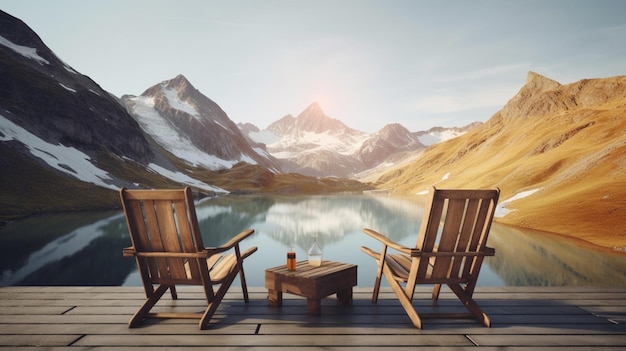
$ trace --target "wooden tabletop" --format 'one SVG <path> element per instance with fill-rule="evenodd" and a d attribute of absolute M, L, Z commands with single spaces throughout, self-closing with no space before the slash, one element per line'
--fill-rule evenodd
<path fill-rule="evenodd" d="M 308 261 L 300 261 L 296 263 L 296 271 L 289 271 L 286 265 L 277 266 L 266 270 L 275 274 L 299 276 L 305 278 L 316 278 L 337 272 L 357 266 L 353 264 L 330 261 L 323 261 L 320 267 L 314 267 L 308 264 Z"/>

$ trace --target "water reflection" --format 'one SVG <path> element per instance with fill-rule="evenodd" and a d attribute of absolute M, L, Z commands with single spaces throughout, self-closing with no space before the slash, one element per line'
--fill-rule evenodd
<path fill-rule="evenodd" d="M 489 240 L 489 244 L 497 248 L 497 255 L 492 257 L 488 264 L 498 275 L 504 279 L 506 285 L 515 286 L 626 286 L 626 258 L 623 254 L 590 250 L 576 245 L 555 235 L 538 231 L 520 229 L 496 224 Z"/>
<path fill-rule="evenodd" d="M 120 257 L 120 249 L 130 244 L 122 213 L 105 212 L 107 213 L 92 213 L 66 214 L 34 217 L 11 224 L 0 230 L 0 245 L 2 253 L 0 260 L 0 285 L 120 285 L 128 274 L 134 267 L 134 262 Z"/>
<path fill-rule="evenodd" d="M 203 200 L 197 204 L 197 214 L 205 245 L 212 246 L 224 243 L 237 233 L 247 228 L 254 228 L 257 232 L 243 243 L 244 247 L 255 245 L 260 249 L 246 261 L 247 278 L 250 286 L 263 286 L 264 268 L 285 264 L 286 249 L 294 242 L 299 260 L 305 260 L 308 248 L 312 245 L 315 235 L 326 259 L 358 264 L 359 286 L 372 286 L 376 267 L 372 259 L 360 251 L 360 245 L 378 248 L 380 244 L 361 232 L 363 227 L 373 228 L 390 236 L 393 240 L 409 246 L 414 246 L 423 211 L 422 197 L 354 196 L 227 196 Z M 71 214 L 36 217 L 17 222 L 0 229 L 0 285 L 141 285 L 133 260 L 121 256 L 121 249 L 130 244 L 122 212 L 107 213 Z M 489 242 L 497 251 L 496 256 L 487 258 L 479 279 L 478 285 L 520 285 L 524 286 L 551 285 L 626 286 L 626 256 L 581 248 L 551 235 L 494 224 Z"/>

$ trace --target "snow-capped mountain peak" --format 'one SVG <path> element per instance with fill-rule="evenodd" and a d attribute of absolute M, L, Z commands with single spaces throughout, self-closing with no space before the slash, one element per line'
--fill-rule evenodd
<path fill-rule="evenodd" d="M 327 116 L 317 102 L 313 102 L 295 118 L 291 115 L 287 115 L 278 121 L 271 124 L 267 129 L 281 136 L 300 136 L 309 133 L 321 134 L 326 132 L 335 134 L 348 132 L 349 133 L 358 132 L 351 129 L 339 120 Z"/>
<path fill-rule="evenodd" d="M 253 149 L 236 125 L 217 104 L 202 94 L 181 74 L 173 79 L 161 82 L 148 89 L 140 96 L 123 96 L 122 100 L 131 114 L 145 131 L 161 145 L 176 156 L 192 164 L 215 170 L 229 168 L 241 161 L 253 164 L 259 164 L 276 171 L 279 167 L 265 150 L 258 148 Z"/>
<path fill-rule="evenodd" d="M 465 132 L 465 128 L 434 128 L 429 131 L 413 133 L 398 123 L 388 125 L 375 133 L 369 134 L 350 128 L 340 121 L 326 115 L 318 103 L 312 103 L 296 117 L 289 114 L 273 123 L 265 131 L 249 125 L 241 127 L 253 141 L 266 143 L 268 151 L 280 161 L 283 171 L 318 176 L 328 176 L 351 177 L 382 164 L 394 164 L 424 149 L 429 145 L 455 137 Z"/>

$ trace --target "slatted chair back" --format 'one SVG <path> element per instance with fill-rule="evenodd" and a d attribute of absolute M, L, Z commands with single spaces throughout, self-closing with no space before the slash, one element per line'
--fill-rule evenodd
<path fill-rule="evenodd" d="M 140 253 L 197 253 L 202 251 L 204 247 L 198 226 L 195 209 L 190 188 L 183 190 L 138 190 L 122 192 L 122 201 L 126 215 L 132 243 L 138 255 L 136 255 L 144 286 L 155 284 L 180 284 L 203 285 L 203 276 L 208 277 L 205 259 L 182 257 L 176 255 L 159 257 L 143 257 Z"/>
<path fill-rule="evenodd" d="M 372 298 L 373 303 L 377 302 L 383 274 L 416 328 L 421 328 L 422 322 L 412 303 L 416 284 L 434 284 L 432 296 L 433 302 L 437 301 L 442 284 L 447 285 L 461 301 L 471 314 L 487 326 L 491 325 L 489 318 L 472 298 L 482 263 L 485 257 L 495 255 L 495 249 L 486 246 L 491 224 L 494 216 L 500 192 L 498 188 L 486 190 L 438 189 L 432 187 L 429 193 L 430 197 L 422 222 L 415 247 L 410 248 L 392 241 L 385 235 L 365 227 L 364 232 L 382 243 L 381 253 L 362 245 L 361 249 L 376 260 L 378 267 Z"/>
<path fill-rule="evenodd" d="M 415 248 L 425 257 L 430 259 L 419 259 L 416 263 L 418 267 L 411 274 L 418 283 L 465 283 L 470 282 L 476 278 L 483 260 L 490 227 L 494 216 L 499 195 L 499 190 L 458 190 L 437 189 L 433 188 L 430 192 L 431 201 L 429 201 L 430 207 L 426 210 Z"/>

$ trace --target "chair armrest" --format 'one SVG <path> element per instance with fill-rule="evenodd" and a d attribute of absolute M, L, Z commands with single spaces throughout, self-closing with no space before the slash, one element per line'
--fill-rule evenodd
<path fill-rule="evenodd" d="M 136 252 L 134 246 L 130 246 L 130 247 L 123 248 L 123 256 L 126 257 L 130 257 L 134 256 L 135 252 Z"/>
<path fill-rule="evenodd" d="M 199 252 L 189 253 L 165 252 L 137 252 L 135 248 L 132 246 L 123 249 L 123 257 L 146 257 L 169 258 L 207 258 L 214 253 L 208 250 L 204 250 Z"/>
<path fill-rule="evenodd" d="M 405 246 L 399 244 L 393 241 L 384 235 L 377 232 L 371 229 L 365 228 L 364 227 L 363 231 L 370 236 L 388 246 L 394 249 L 404 253 L 409 254 L 412 252 L 412 249 Z"/>
<path fill-rule="evenodd" d="M 257 251 L 258 248 L 255 246 L 249 248 L 241 254 L 241 259 L 244 259 L 248 257 L 253 254 L 253 253 Z"/>
<path fill-rule="evenodd" d="M 482 252 L 484 252 L 486 256 L 494 256 L 496 251 L 495 248 L 493 248 L 485 246 L 484 251 Z"/>
<path fill-rule="evenodd" d="M 365 253 L 377 260 L 380 259 L 380 253 L 373 250 L 367 247 L 361 246 L 361 250 Z"/>
<path fill-rule="evenodd" d="M 418 249 L 410 249 L 410 257 L 477 257 L 492 256 L 496 253 L 494 249 L 477 252 L 439 252 L 435 251 L 429 252 L 425 252 Z"/>
<path fill-rule="evenodd" d="M 254 233 L 254 229 L 246 229 L 235 236 L 230 240 L 226 243 L 217 247 L 206 248 L 206 249 L 211 251 L 214 252 L 212 253 L 225 251 L 230 249 L 249 236 Z"/>
<path fill-rule="evenodd" d="M 215 253 L 215 251 L 210 249 L 206 249 L 198 252 L 188 252 L 190 253 L 182 252 L 133 252 L 131 256 L 140 257 L 144 257 L 167 258 L 174 258 L 205 259 L 209 257 Z"/>

